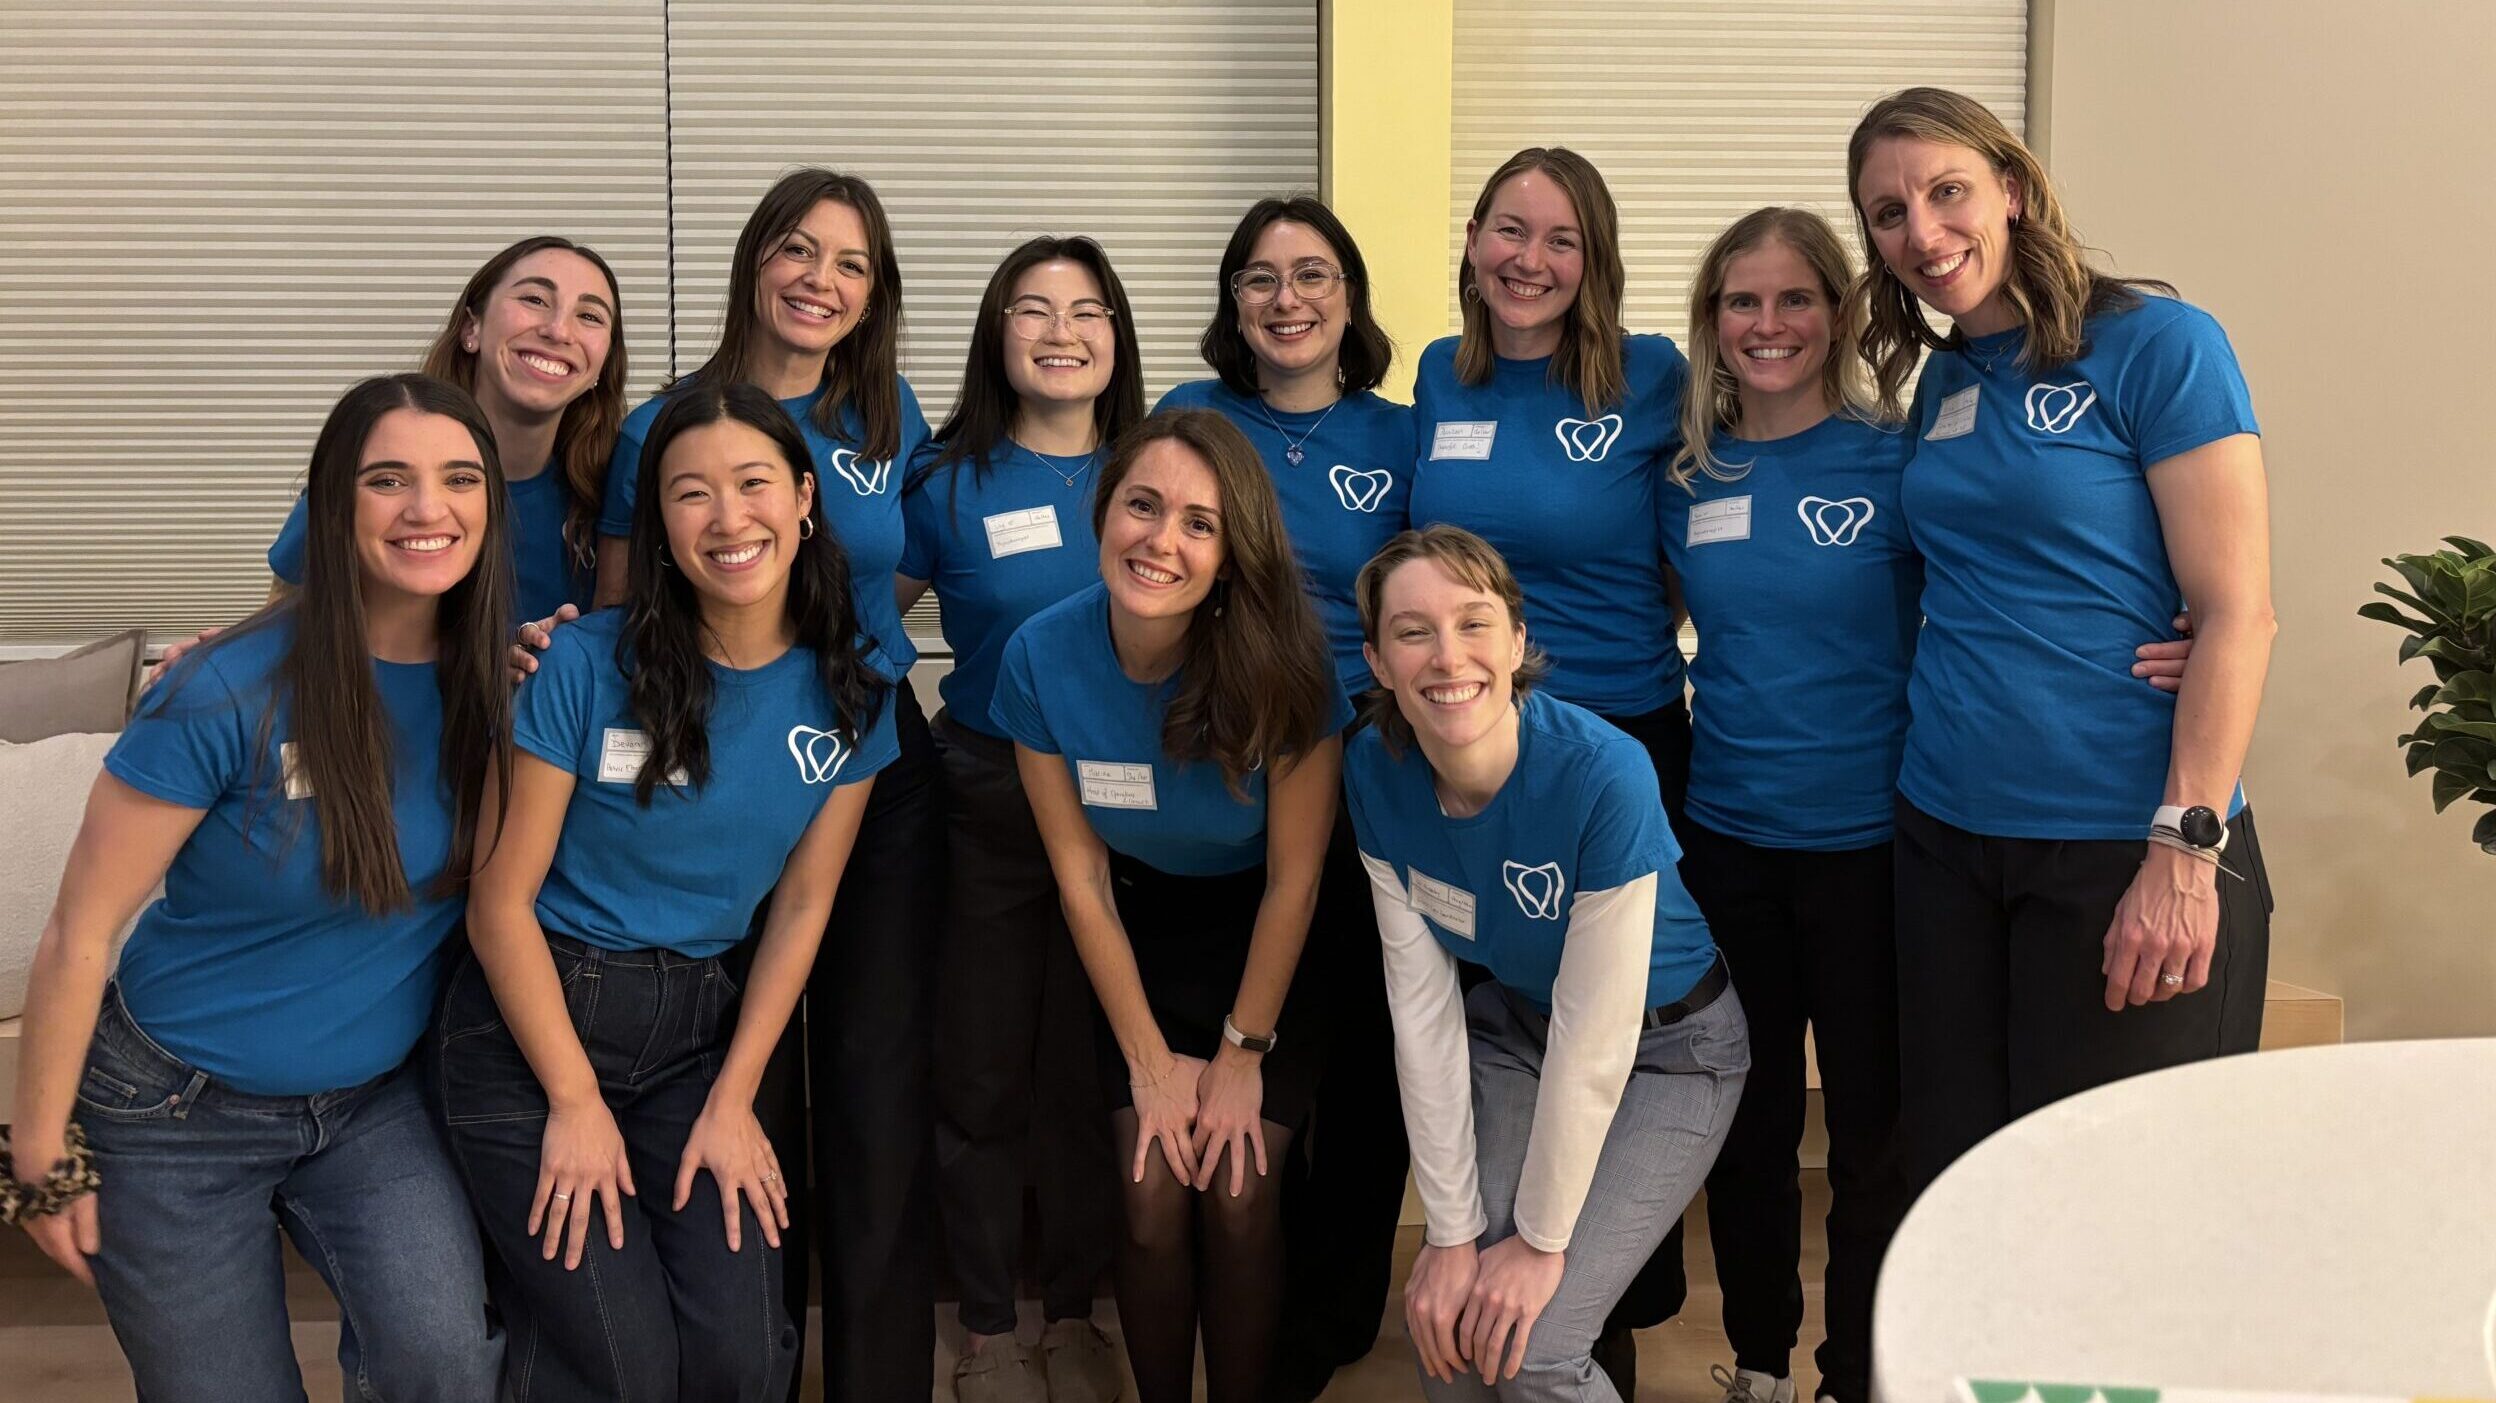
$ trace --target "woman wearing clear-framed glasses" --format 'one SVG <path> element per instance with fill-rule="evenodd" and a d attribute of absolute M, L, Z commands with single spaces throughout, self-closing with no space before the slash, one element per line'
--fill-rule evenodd
<path fill-rule="evenodd" d="M 939 685 L 945 703 L 932 724 L 946 781 L 945 820 L 953 880 L 938 931 L 935 1003 L 936 1191 L 968 1346 L 955 1368 L 954 1394 L 963 1403 L 1113 1403 L 1121 1387 L 1115 1350 L 1091 1321 L 1094 1292 L 1113 1250 L 1112 1147 L 1097 1078 L 1094 998 L 1059 909 L 1057 887 L 1007 738 L 989 714 L 1006 642 L 1025 620 L 1099 579 L 1091 501 L 1100 459 L 1116 437 L 1144 417 L 1141 358 L 1126 294 L 1105 252 L 1093 239 L 1039 236 L 1014 249 L 994 270 L 975 317 L 961 393 L 951 414 L 912 465 L 903 496 L 907 541 L 897 573 L 902 608 L 933 586 L 955 665 Z M 1016 1271 L 1023 1252 L 1025 1182 L 1036 1190 L 1039 1283 L 1046 1324 L 1037 1349 L 1016 1338 Z"/>
<path fill-rule="evenodd" d="M 1282 515 L 1347 696 L 1358 697 L 1371 686 L 1353 586 L 1362 564 L 1407 526 L 1414 446 L 1411 409 L 1376 394 L 1393 360 L 1393 345 L 1373 316 L 1367 265 L 1350 233 L 1324 202 L 1299 195 L 1258 200 L 1237 224 L 1217 271 L 1217 302 L 1199 350 L 1216 377 L 1182 384 L 1163 397 L 1158 409 L 1205 408 L 1230 418 L 1256 449 L 1275 485 Z M 1314 1103 L 1330 1127 L 1320 1154 L 1315 1137 L 1301 1137 L 1284 1196 L 1289 1281 L 1272 1377 L 1277 1397 L 1314 1398 L 1335 1369 L 1363 1356 L 1374 1343 L 1387 1294 L 1407 1160 L 1374 911 L 1348 823 L 1339 810 L 1303 964 L 1307 997 L 1322 1001 L 1326 1057 Z"/>

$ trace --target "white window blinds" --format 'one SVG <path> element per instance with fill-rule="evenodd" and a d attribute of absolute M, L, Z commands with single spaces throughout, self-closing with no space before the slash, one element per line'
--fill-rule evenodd
<path fill-rule="evenodd" d="M 0 482 L 0 641 L 66 640 L 133 626 L 179 631 L 231 622 L 266 597 L 265 549 L 297 492 L 319 422 L 344 387 L 367 375 L 413 368 L 470 272 L 503 244 L 536 232 L 558 232 L 596 246 L 617 268 L 640 388 L 662 369 L 666 311 L 663 28 L 658 0 L 436 0 L 432 3 L 81 0 L 79 4 L 12 5 L 0 26 Z"/>

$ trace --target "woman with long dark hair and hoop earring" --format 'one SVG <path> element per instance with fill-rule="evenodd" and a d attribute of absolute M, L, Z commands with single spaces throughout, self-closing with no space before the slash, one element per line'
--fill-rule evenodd
<path fill-rule="evenodd" d="M 390 1397 L 458 1403 L 494 1396 L 504 1349 L 489 1323 L 475 1225 L 408 1061 L 432 1012 L 443 945 L 457 924 L 467 872 L 494 826 L 480 811 L 489 775 L 508 770 L 512 698 L 504 673 L 512 589 L 505 500 L 492 429 L 463 390 L 426 376 L 365 380 L 338 401 L 314 446 L 306 489 L 304 587 L 192 651 L 145 696 L 95 784 L 31 973 L 12 1147 L 0 1160 L 9 1213 L 64 1268 L 96 1286 L 144 1397 L 212 1403 L 302 1396 L 277 1235 L 282 1229 L 345 1305 L 338 1352 L 343 1373 Z M 166 896 L 145 908 L 109 982 L 111 940 L 162 879 Z M 38 1198 L 21 1202 L 18 1185 L 49 1169 Z"/>
<path fill-rule="evenodd" d="M 1313 911 L 1340 771 L 1339 732 L 1349 717 L 1263 467 L 1235 426 L 1215 413 L 1179 410 L 1152 417 L 1118 441 L 1092 506 L 1101 582 L 1034 616 L 1008 642 L 993 717 L 1017 743 L 1017 759 L 1076 946 L 1108 1021 L 1101 1070 L 1117 1133 L 1125 1228 L 1116 1260 L 1120 1319 L 1142 1403 L 1184 1403 L 1190 1396 L 1200 1326 L 1213 1403 L 1260 1399 L 1283 1288 L 1281 1223 L 1272 1169 L 1303 1121 L 1310 1088 L 1309 1037 L 1286 999 Z"/>
<path fill-rule="evenodd" d="M 953 1378 L 960 1403 L 1114 1403 L 1123 1386 L 1113 1348 L 1091 1321 L 1094 1295 L 1113 1248 L 1112 1156 L 1094 1056 L 1096 1007 L 1060 912 L 1052 873 L 1007 739 L 989 715 L 1005 643 L 1029 616 L 1100 579 L 1090 509 L 1099 458 L 1143 413 L 1141 357 L 1129 301 L 1105 252 L 1090 238 L 1037 237 L 1016 248 L 996 268 L 978 306 L 957 407 L 914 463 L 903 501 L 910 536 L 899 570 L 904 608 L 932 584 L 955 665 L 939 684 L 946 704 L 932 723 L 946 777 L 945 810 L 952 874 L 940 937 L 935 1005 L 936 1176 L 942 1222 L 969 1344 Z M 1024 1242 L 1024 1185 L 1034 1185 L 1044 1330 L 1037 1352 L 1016 1338 L 1016 1271 Z"/>
<path fill-rule="evenodd" d="M 924 716 L 910 686 L 897 684 L 891 701 L 902 753 L 876 785 L 855 851 L 856 880 L 845 883 L 834 905 L 838 958 L 823 960 L 806 998 L 806 1037 L 792 1036 L 764 1091 L 774 1123 L 808 1114 L 820 1180 L 795 1211 L 800 1225 L 810 1224 L 827 1272 L 823 1296 L 827 1397 L 838 1403 L 882 1403 L 927 1388 L 934 1353 L 932 1195 L 926 1171 L 932 1128 L 930 1073 L 934 933 L 944 897 L 945 844 L 938 763 Z M 668 397 L 681 387 L 750 382 L 780 402 L 798 424 L 809 450 L 817 521 L 835 533 L 848 558 L 853 598 L 876 672 L 904 685 L 917 654 L 903 627 L 894 584 L 906 537 L 901 498 L 906 470 L 928 432 L 915 395 L 897 369 L 903 287 L 888 220 L 872 188 L 859 177 L 808 167 L 781 177 L 748 216 L 733 254 L 719 345 L 699 367 L 628 416 L 616 447 L 618 465 L 637 464 L 643 437 Z M 620 597 L 636 479 L 628 467 L 610 472 L 601 546 L 600 599 Z M 806 1254 L 790 1256 L 790 1311 L 804 1318 Z"/>
<path fill-rule="evenodd" d="M 1867 303 L 1863 351 L 1884 406 L 1895 409 L 1920 356 L 1931 349 L 1906 417 L 1916 448 L 1904 472 L 1902 506 L 1928 573 L 1896 806 L 1901 1060 L 1900 1156 L 1909 1189 L 1918 1190 L 1985 1135 L 2036 1107 L 2113 1079 L 2257 1046 L 2264 999 L 2271 892 L 2240 780 L 2273 639 L 2265 474 L 2248 388 L 2222 328 L 2162 283 L 2119 279 L 2090 268 L 2041 163 L 1986 107 L 1956 92 L 1913 87 L 1874 104 L 1848 144 L 1848 186 L 1872 264 L 1858 290 Z M 2158 634 L 2184 599 L 2194 610 L 2192 666 L 2172 699 L 2137 684 L 2133 640 Z M 1925 322 L 1927 309 L 1952 319 L 1946 336 Z"/>
<path fill-rule="evenodd" d="M 1602 717 L 1640 741 L 1653 761 L 1668 817 L 1678 824 L 1689 771 L 1690 731 L 1671 595 L 1656 514 L 1656 494 L 1677 435 L 1688 362 L 1668 336 L 1626 333 L 1622 325 L 1624 282 L 1616 206 L 1598 170 L 1565 148 L 1528 148 L 1509 158 L 1485 181 L 1469 220 L 1459 278 L 1464 330 L 1425 349 L 1418 368 L 1415 415 L 1418 455 L 1410 510 L 1415 525 L 1446 522 L 1475 532 L 1500 552 L 1522 585 L 1532 633 L 1551 660 L 1546 692 Z M 1678 1311 L 1685 1295 L 1678 1223 L 1651 1262 L 1626 1291 L 1595 1352 L 1620 1394 L 1635 1395 L 1635 1329 L 1657 1324 Z"/>
<path fill-rule="evenodd" d="M 1363 563 L 1407 524 L 1414 449 L 1411 409 L 1374 393 L 1393 363 L 1393 344 L 1374 318 L 1368 267 L 1349 231 L 1323 202 L 1301 195 L 1259 200 L 1241 217 L 1218 265 L 1215 309 L 1199 345 L 1216 378 L 1179 384 L 1157 406 L 1220 411 L 1256 447 L 1273 481 L 1285 522 L 1348 697 L 1369 689 L 1353 583 Z M 1375 1341 L 1388 1292 L 1407 1161 L 1373 907 L 1347 819 L 1339 809 L 1304 965 L 1311 972 L 1303 987 L 1322 1004 L 1320 1070 L 1311 1118 L 1324 1132 L 1299 1138 L 1284 1177 L 1288 1289 L 1271 1384 L 1275 1399 L 1314 1399 L 1336 1369 L 1365 1355 Z"/>
<path fill-rule="evenodd" d="M 651 426 L 639 473 L 628 604 L 562 628 L 517 702 L 515 763 L 501 832 L 473 884 L 468 926 L 475 957 L 453 974 L 438 1023 L 436 1092 L 464 1178 L 503 1269 L 497 1293 L 513 1336 L 505 1384 L 515 1399 L 567 1403 L 638 1396 L 776 1403 L 789 1392 L 800 1327 L 782 1310 L 787 1171 L 755 1105 L 765 1069 L 806 984 L 877 773 L 896 757 L 886 681 L 867 663 L 840 545 L 815 517 L 810 453 L 783 409 L 753 385 L 725 381 L 678 392 Z M 721 957 L 747 940 L 760 925 L 741 978 Z"/>

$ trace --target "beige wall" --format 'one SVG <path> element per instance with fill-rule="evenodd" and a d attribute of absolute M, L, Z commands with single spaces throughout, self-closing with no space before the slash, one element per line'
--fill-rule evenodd
<path fill-rule="evenodd" d="M 2033 104 L 2057 186 L 2085 238 L 2126 273 L 2166 278 L 2221 319 L 2241 355 L 2264 428 L 2273 501 L 2274 585 L 2281 630 L 2248 777 L 2277 891 L 2273 975 L 2343 995 L 2353 1039 L 2496 1033 L 2496 860 L 2467 843 L 2475 804 L 2432 815 L 2426 781 L 2408 779 L 2391 737 L 2408 728 L 2407 696 L 2432 679 L 2423 663 L 2395 666 L 2398 631 L 2354 616 L 2390 553 L 2430 550 L 2442 534 L 2496 537 L 2496 454 L 2488 450 L 2496 208 L 2496 5 L 2476 0 L 2058 0 L 2039 0 Z"/>

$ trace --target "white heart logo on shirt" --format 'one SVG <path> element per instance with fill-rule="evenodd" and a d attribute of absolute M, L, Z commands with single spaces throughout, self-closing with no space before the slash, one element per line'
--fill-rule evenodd
<path fill-rule="evenodd" d="M 888 484 L 891 460 L 866 459 L 851 450 L 834 448 L 831 455 L 833 469 L 862 497 L 881 494 Z"/>
<path fill-rule="evenodd" d="M 1623 419 L 1619 414 L 1609 414 L 1592 421 L 1569 418 L 1560 419 L 1555 425 L 1555 433 L 1571 461 L 1589 462 L 1602 461 L 1622 431 Z"/>
<path fill-rule="evenodd" d="M 1806 496 L 1798 502 L 1798 514 L 1817 546 L 1851 546 L 1875 516 L 1875 506 L 1868 498 L 1857 497 L 1835 501 L 1815 496 Z"/>
<path fill-rule="evenodd" d="M 2088 382 L 2082 381 L 2063 385 L 2053 385 L 2040 382 L 2031 386 L 2025 400 L 2027 423 L 2034 430 L 2056 434 L 2065 433 L 2077 424 L 2097 399 L 2096 391 Z"/>
<path fill-rule="evenodd" d="M 789 730 L 786 743 L 796 761 L 802 781 L 811 785 L 828 783 L 835 777 L 851 754 L 851 748 L 838 733 L 814 728 L 800 724 Z"/>
<path fill-rule="evenodd" d="M 1554 861 L 1531 867 L 1512 861 L 1503 861 L 1502 879 L 1523 913 L 1530 919 L 1558 920 L 1565 881 L 1558 863 Z"/>
<path fill-rule="evenodd" d="M 1392 477 L 1388 471 L 1381 469 L 1363 471 L 1339 463 L 1330 470 L 1329 479 L 1342 505 L 1349 511 L 1374 512 L 1392 485 Z"/>

